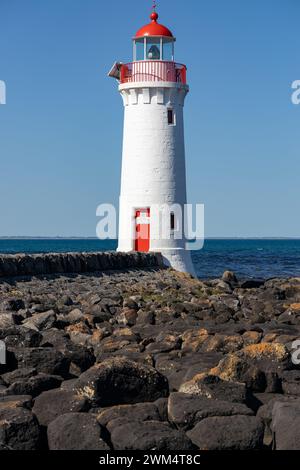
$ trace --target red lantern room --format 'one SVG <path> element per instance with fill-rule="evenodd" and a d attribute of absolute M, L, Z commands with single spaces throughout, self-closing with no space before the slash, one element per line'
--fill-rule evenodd
<path fill-rule="evenodd" d="M 135 82 L 177 82 L 186 85 L 186 66 L 181 64 L 175 63 L 174 54 L 174 44 L 176 40 L 171 31 L 165 26 L 158 22 L 158 15 L 154 8 L 150 16 L 151 22 L 139 29 L 133 39 L 133 62 L 125 64 L 120 62 L 116 62 L 108 75 L 119 80 L 121 84 Z"/>
<path fill-rule="evenodd" d="M 176 39 L 173 36 L 172 32 L 166 27 L 158 23 L 158 15 L 154 10 L 150 16 L 151 22 L 138 30 L 133 40 L 134 46 L 134 61 L 151 60 L 174 61 L 174 43 Z"/>

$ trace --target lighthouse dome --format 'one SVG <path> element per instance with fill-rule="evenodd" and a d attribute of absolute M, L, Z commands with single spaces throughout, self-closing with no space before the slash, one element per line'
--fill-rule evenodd
<path fill-rule="evenodd" d="M 168 28 L 163 25 L 157 22 L 158 18 L 158 14 L 154 10 L 150 16 L 151 22 L 138 30 L 135 36 L 135 39 L 145 37 L 156 37 L 154 36 L 173 38 L 173 34 L 172 33 Z"/>

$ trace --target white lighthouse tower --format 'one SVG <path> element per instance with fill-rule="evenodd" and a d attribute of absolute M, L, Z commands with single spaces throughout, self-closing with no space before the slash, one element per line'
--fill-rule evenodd
<path fill-rule="evenodd" d="M 133 62 L 126 64 L 116 62 L 108 75 L 118 79 L 125 111 L 124 124 L 121 188 L 119 214 L 119 240 L 118 251 L 124 252 L 139 251 L 161 252 L 166 265 L 183 272 L 195 274 L 190 253 L 186 248 L 185 230 L 186 178 L 183 111 L 185 98 L 189 90 L 186 80 L 186 66 L 176 63 L 174 59 L 174 50 L 175 38 L 169 29 L 158 23 L 158 16 L 154 6 L 150 23 L 138 30 L 133 39 Z"/>

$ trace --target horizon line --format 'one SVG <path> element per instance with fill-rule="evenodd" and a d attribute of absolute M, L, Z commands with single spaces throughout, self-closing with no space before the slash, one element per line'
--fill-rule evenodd
<path fill-rule="evenodd" d="M 116 241 L 119 239 L 100 239 L 96 237 L 88 236 L 0 236 L 0 240 L 88 240 L 103 241 L 101 242 L 108 241 Z M 212 236 L 208 237 L 205 237 L 204 240 L 300 240 L 300 236 L 225 236 L 227 237 L 219 236 Z"/>

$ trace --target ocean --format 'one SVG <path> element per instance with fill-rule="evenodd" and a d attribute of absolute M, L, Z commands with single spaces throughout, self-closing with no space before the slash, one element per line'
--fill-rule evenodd
<path fill-rule="evenodd" d="M 216 278 L 221 276 L 225 270 L 234 271 L 239 278 L 261 278 L 266 279 L 274 277 L 300 277 L 300 239 L 207 239 L 202 250 L 191 252 L 197 275 L 201 278 Z M 117 245 L 116 240 L 103 241 L 95 239 L 0 239 L 0 253 L 12 254 L 17 253 L 75 252 L 114 251 Z"/>

